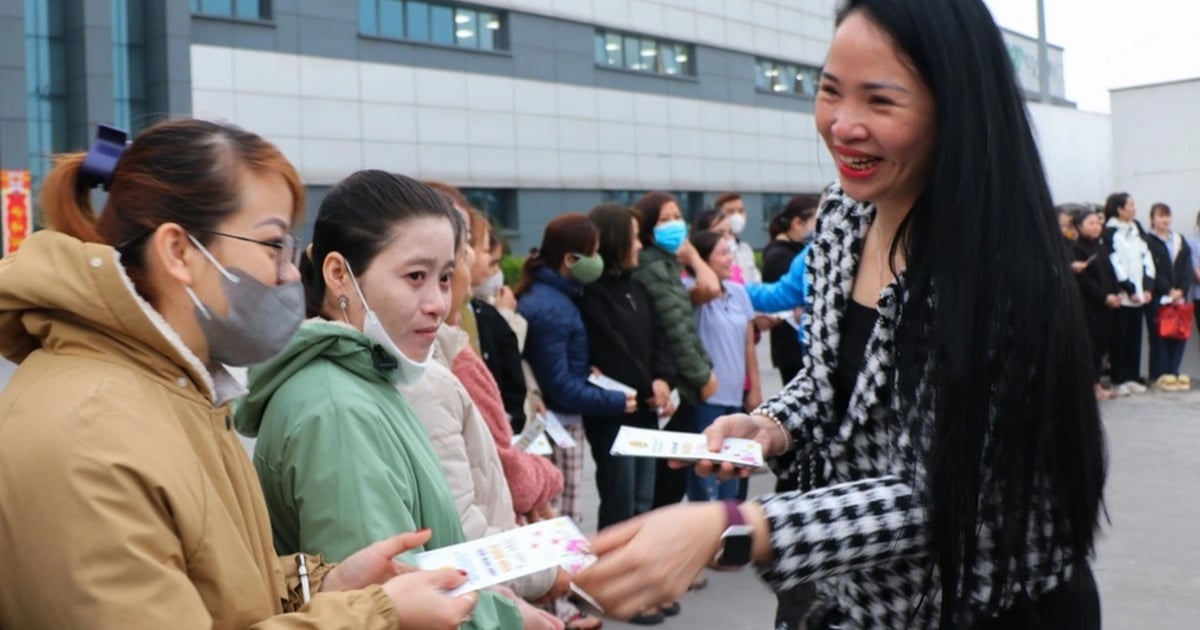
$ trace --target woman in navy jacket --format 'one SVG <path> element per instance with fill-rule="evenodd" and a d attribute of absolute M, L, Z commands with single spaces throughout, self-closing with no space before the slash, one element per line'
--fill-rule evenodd
<path fill-rule="evenodd" d="M 582 473 L 583 415 L 613 416 L 634 411 L 637 407 L 636 395 L 601 389 L 587 382 L 591 371 L 587 335 L 576 301 L 584 285 L 597 280 L 603 272 L 603 261 L 597 253 L 599 243 L 597 230 L 583 214 L 569 213 L 555 218 L 547 224 L 540 249 L 534 251 L 526 260 L 516 292 L 518 299 L 517 311 L 528 321 L 528 327 L 524 355 L 541 390 L 545 406 L 558 417 L 580 446 L 572 449 L 555 448 L 553 459 L 563 472 L 564 482 L 560 513 L 581 522 L 577 504 L 579 479 Z"/>

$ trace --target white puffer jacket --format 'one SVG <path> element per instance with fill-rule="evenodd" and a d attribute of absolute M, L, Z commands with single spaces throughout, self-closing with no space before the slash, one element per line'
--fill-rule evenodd
<path fill-rule="evenodd" d="M 475 539 L 518 527 L 507 482 L 491 432 L 462 384 L 450 369 L 451 362 L 468 343 L 467 332 L 442 324 L 435 344 L 433 356 L 422 378 L 415 383 L 397 388 L 411 404 L 427 429 L 456 504 L 466 539 Z M 536 600 L 549 591 L 557 574 L 557 568 L 526 576 L 506 585 L 524 599 Z"/>
<path fill-rule="evenodd" d="M 1113 216 L 1106 224 L 1110 232 L 1110 245 L 1112 249 L 1110 260 L 1118 282 L 1130 281 L 1136 289 L 1135 294 L 1141 294 L 1152 289 L 1152 282 L 1145 282 L 1156 277 L 1156 268 L 1152 255 L 1139 227 L 1134 221 L 1122 222 Z M 1127 294 L 1122 293 L 1121 298 L 1123 307 L 1141 307 L 1145 304 L 1132 302 Z"/>

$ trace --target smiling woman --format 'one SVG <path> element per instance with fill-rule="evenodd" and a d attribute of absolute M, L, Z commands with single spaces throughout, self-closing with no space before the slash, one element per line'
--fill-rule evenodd
<path fill-rule="evenodd" d="M 681 505 L 603 531 L 591 546 L 601 559 L 575 580 L 607 609 L 623 615 L 678 596 L 706 562 L 756 564 L 772 587 L 784 594 L 813 582 L 818 599 L 805 624 L 807 628 L 1099 628 L 1099 597 L 1089 566 L 1104 492 L 1105 451 L 1080 303 L 1026 110 L 998 29 L 980 0 L 848 0 L 840 10 L 815 109 L 818 130 L 839 164 L 840 184 L 829 188 L 807 263 L 813 298 L 804 333 L 810 345 L 798 374 L 783 391 L 750 414 L 720 417 L 706 432 L 711 450 L 719 451 L 726 437 L 757 439 L 780 473 L 805 478 L 804 487 L 738 505 Z M 696 472 L 712 473 L 713 464 L 702 461 Z M 724 463 L 719 476 L 735 473 Z"/>

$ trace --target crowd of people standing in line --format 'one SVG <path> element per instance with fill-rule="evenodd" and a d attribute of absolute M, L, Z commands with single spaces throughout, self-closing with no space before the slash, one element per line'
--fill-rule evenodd
<path fill-rule="evenodd" d="M 571 604 L 564 570 L 544 571 L 449 605 L 445 596 L 414 604 L 460 578 L 444 572 L 403 573 L 390 561 L 564 514 L 605 528 L 668 503 L 745 496 L 744 484 L 693 477 L 665 487 L 655 480 L 655 461 L 613 457 L 608 453 L 619 426 L 656 428 L 661 415 L 684 428 L 760 404 L 754 311 L 738 279 L 759 279 L 751 249 L 739 240 L 745 209 L 732 193 L 689 235 L 674 197 L 650 192 L 633 208 L 613 203 L 552 219 L 514 290 L 504 285 L 498 259 L 503 247 L 487 219 L 454 187 L 376 170 L 359 171 L 331 188 L 319 206 L 311 244 L 301 247 L 289 232 L 302 219 L 303 193 L 293 166 L 266 140 L 227 124 L 181 119 L 157 125 L 139 135 L 102 179 L 111 185 L 105 211 L 96 217 L 88 204 L 87 153 L 60 156 L 42 192 L 50 226 L 6 262 L 4 310 L 7 355 L 22 363 L 6 392 L 6 430 L 53 466 L 39 501 L 93 518 L 91 535 L 44 558 L 39 544 L 9 551 L 8 564 L 49 577 L 130 536 L 136 557 L 113 565 L 127 594 L 155 588 L 164 593 L 144 618 L 167 618 L 173 610 L 231 628 L 286 612 L 302 623 L 339 622 L 380 628 L 430 611 L 467 610 L 466 628 L 596 628 L 600 622 Z M 513 438 L 532 417 L 552 412 L 579 445 L 544 458 L 516 447 Z M 15 593 L 3 608 L 9 622 L 71 621 L 85 609 L 38 606 L 37 580 L 25 580 L 32 592 Z M 31 436 L 19 418 L 43 414 L 51 435 L 108 431 L 84 451 Z M 598 515 L 583 515 L 578 504 L 584 447 L 597 459 Z M 93 383 L 68 403 L 41 395 L 43 369 Z M 144 427 L 142 405 L 188 418 L 192 426 Z M 98 599 L 114 596 L 115 581 L 84 582 L 86 571 L 71 586 Z M 657 624 L 680 607 L 671 601 L 634 616 L 638 623 Z M 598 372 L 636 389 L 636 395 L 603 389 L 588 381 Z M 239 460 L 233 430 L 256 439 L 251 462 Z M 343 598 L 311 597 L 298 588 L 302 573 L 312 592 L 364 588 Z M 40 274 L 61 266 L 74 271 L 62 283 L 40 283 Z M 87 473 L 121 461 L 128 471 L 117 478 Z M 27 472 L 32 459 L 6 458 L 6 473 Z M 213 582 L 196 591 L 166 587 L 181 580 Z M 780 243 L 807 233 L 790 225 L 774 234 Z M 115 622 L 126 614 L 99 606 L 96 619 Z M 76 531 L 65 521 L 48 530 L 30 520 L 26 524 L 64 535 Z M 193 148 L 189 157 L 165 158 L 172 146 Z M 733 262 L 737 251 L 750 252 L 746 269 Z M 112 496 L 110 503 L 89 503 L 91 493 Z M 15 526 L 10 536 L 30 537 L 33 531 Z M 144 519 L 173 525 L 148 530 Z M 780 321 L 759 317 L 762 331 Z"/>
<path fill-rule="evenodd" d="M 846 0 L 839 10 L 813 115 L 840 175 L 817 205 L 798 198 L 772 224 L 772 282 L 757 283 L 741 242 L 745 207 L 729 194 L 690 231 L 673 197 L 651 192 L 630 208 L 609 204 L 551 220 L 512 292 L 496 283 L 489 227 L 455 189 L 380 170 L 360 170 L 333 187 L 320 205 L 309 247 L 291 236 L 306 208 L 298 173 L 277 148 L 253 133 L 222 123 L 175 119 L 146 129 L 124 151 L 61 155 L 42 187 L 48 225 L 0 263 L 0 352 L 20 365 L 0 397 L 0 439 L 17 447 L 0 460 L 0 538 L 15 542 L 0 548 L 0 627 L 117 627 L 594 628 L 601 624 L 569 603 L 573 583 L 611 614 L 652 625 L 679 611 L 679 596 L 701 583 L 704 566 L 755 567 L 780 598 L 776 619 L 783 628 L 1100 628 L 1099 595 L 1090 568 L 1108 471 L 1081 300 L 1056 231 L 1049 187 L 1001 34 L 981 0 Z M 691 468 L 596 457 L 604 530 L 590 542 L 597 562 L 573 576 L 555 568 L 466 595 L 450 594 L 469 577 L 454 569 L 412 570 L 413 554 L 563 514 L 579 514 L 580 453 L 557 448 L 550 461 L 513 446 L 514 425 L 550 413 L 601 455 L 613 421 L 694 431 L 702 422 L 710 450 L 732 437 L 756 440 L 779 478 L 780 491 L 744 502 L 746 470 L 704 461 Z M 1159 281 L 1184 250 L 1159 207 L 1152 241 L 1140 240 L 1130 199 L 1110 200 L 1110 256 L 1122 326 L 1180 299 L 1181 286 Z M 758 334 L 796 327 L 798 354 L 775 357 L 777 368 L 794 372 L 782 391 L 764 399 L 752 349 Z M 1179 346 L 1160 344 L 1155 365 L 1169 374 Z M 594 386 L 594 373 L 625 379 L 630 393 Z M 93 184 L 109 191 L 102 213 L 89 205 Z M 248 460 L 234 430 L 258 439 Z M 639 346 L 621 356 L 614 337 Z M 249 366 L 244 382 L 229 368 Z"/>
<path fill-rule="evenodd" d="M 1137 218 L 1137 203 L 1129 193 L 1121 192 L 1110 194 L 1102 208 L 1059 206 L 1059 226 L 1071 249 L 1074 271 L 1083 298 L 1096 375 L 1108 374 L 1108 383 L 1096 382 L 1096 397 L 1101 400 L 1149 391 L 1185 391 L 1191 389 L 1191 379 L 1181 368 L 1193 318 L 1200 325 L 1200 230 L 1200 212 L 1190 235 L 1174 230 L 1172 209 L 1159 201 L 1150 206 L 1148 230 Z M 1148 372 L 1142 372 L 1143 326 L 1148 344 Z"/>

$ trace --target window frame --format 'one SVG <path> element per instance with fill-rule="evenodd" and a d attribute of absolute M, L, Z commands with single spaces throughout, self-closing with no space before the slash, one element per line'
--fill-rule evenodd
<path fill-rule="evenodd" d="M 459 189 L 471 205 L 482 212 L 495 229 L 499 229 L 500 233 L 510 240 L 519 235 L 520 227 L 520 215 L 517 200 L 517 188 L 464 187 Z M 496 203 L 488 203 L 489 198 Z"/>
<path fill-rule="evenodd" d="M 272 0 L 228 0 L 230 7 L 229 13 L 208 11 L 204 10 L 205 0 L 189 0 L 189 11 L 192 16 L 209 19 L 224 20 L 242 23 L 261 24 L 273 24 L 274 8 Z M 239 7 L 253 3 L 258 5 L 257 17 L 248 17 L 239 15 Z"/>
<path fill-rule="evenodd" d="M 445 49 L 496 54 L 510 54 L 510 44 L 508 35 L 509 11 L 495 7 L 443 0 L 357 0 L 358 14 L 357 25 L 358 37 Z M 400 33 L 384 32 L 381 19 L 384 3 L 400 7 Z M 439 28 L 443 23 L 435 24 L 435 19 L 444 21 L 446 11 L 450 18 L 448 34 Z M 469 35 L 464 35 L 468 22 L 474 27 Z M 484 36 L 485 28 L 491 35 Z"/>
<path fill-rule="evenodd" d="M 755 91 L 760 93 L 812 100 L 816 98 L 819 83 L 821 68 L 802 63 L 756 56 L 754 66 Z M 803 91 L 795 89 L 802 75 L 805 77 L 803 85 L 810 88 Z M 793 76 L 790 82 L 779 81 L 778 76 Z M 777 86 L 790 86 L 790 88 L 776 89 Z M 772 79 L 764 85 L 764 79 Z"/>
<path fill-rule="evenodd" d="M 695 81 L 698 75 L 695 44 L 678 40 L 603 27 L 595 27 L 593 35 L 593 61 L 596 67 L 605 70 L 630 72 L 642 75 Z"/>

